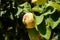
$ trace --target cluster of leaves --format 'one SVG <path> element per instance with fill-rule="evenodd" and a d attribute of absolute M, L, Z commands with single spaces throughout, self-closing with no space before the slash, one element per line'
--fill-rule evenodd
<path fill-rule="evenodd" d="M 40 1 L 39 0 L 37 0 L 36 4 L 33 4 L 34 6 L 32 7 L 32 5 L 30 5 L 31 3 L 30 2 L 25 2 L 25 1 L 24 2 L 20 2 L 18 1 L 17 2 L 13 0 L 13 1 L 6 1 L 5 3 L 2 2 L 1 8 L 0 9 L 2 10 L 0 11 L 1 13 L 0 13 L 0 18 L 1 20 L 0 20 L 0 30 L 1 30 L 1 36 L 0 37 L 3 37 L 5 40 L 11 40 L 12 37 L 12 40 L 40 40 L 39 38 L 41 38 L 42 37 L 42 39 L 41 40 L 45 40 L 46 39 L 46 40 L 51 40 L 52 39 L 53 33 L 55 35 L 57 34 L 57 35 L 60 35 L 60 5 L 59 2 L 52 2 L 52 1 L 48 1 L 46 2 L 46 0 L 40 0 Z M 35 19 L 34 21 L 35 21 L 35 28 L 29 29 L 26 30 L 25 25 L 22 23 L 22 18 L 25 13 L 25 12 L 31 12 L 34 13 L 34 19 Z M 27 31 L 28 31 L 28 34 L 27 34 Z M 30 36 L 28 37 L 28 36 Z M 42 36 L 40 37 L 40 36 Z M 24 38 L 26 38 L 24 39 Z M 27 1 L 27 0 L 26 0 Z M 41 1 L 42 1 L 42 2 Z M 19 3 L 18 2 L 19 2 Z M 55 33 L 55 34 L 54 33 Z M 23 37 L 23 38 L 22 38 Z M 9 38 L 10 38 L 10 39 Z M 30 39 L 29 39 L 30 38 Z M 2 39 L 1 39 L 2 40 Z"/>

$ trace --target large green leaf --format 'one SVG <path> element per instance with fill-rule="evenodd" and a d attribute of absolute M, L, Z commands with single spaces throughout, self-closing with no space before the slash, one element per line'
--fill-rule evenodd
<path fill-rule="evenodd" d="M 45 35 L 41 35 L 48 40 L 49 40 L 49 39 L 51 35 L 51 29 L 48 27 L 51 26 L 53 30 L 56 26 L 57 28 L 58 23 L 59 25 L 60 19 L 59 17 L 58 21 L 54 22 L 50 17 L 45 20 L 47 26 L 46 27 L 46 34 Z"/>
<path fill-rule="evenodd" d="M 49 40 L 49 39 L 51 35 L 51 30 L 49 26 L 51 26 L 51 27 L 53 30 L 56 26 L 57 28 L 57 26 L 60 22 L 60 17 L 57 21 L 53 21 L 51 17 L 50 17 L 46 19 L 44 24 L 44 22 L 43 22 L 37 26 L 37 28 L 38 32 L 42 34 L 42 38 L 43 37 L 48 40 Z M 45 28 L 46 26 L 46 30 Z M 43 31 L 44 31 L 44 32 L 43 33 Z"/>
<path fill-rule="evenodd" d="M 35 14 L 35 24 L 38 25 L 43 21 L 44 16 L 43 15 L 37 16 Z"/>
<path fill-rule="evenodd" d="M 35 14 L 35 27 L 38 32 L 38 30 L 37 25 L 41 24 L 42 20 L 43 22 L 44 16 L 43 15 L 37 16 Z"/>
<path fill-rule="evenodd" d="M 58 26 L 58 25 L 60 22 L 60 18 L 56 21 L 52 21 L 54 20 L 50 17 L 46 19 L 46 24 L 50 26 L 51 26 L 52 30 L 53 29 Z"/>
<path fill-rule="evenodd" d="M 49 39 L 51 35 L 51 30 L 49 26 L 50 25 L 45 23 L 48 23 L 46 21 L 48 20 L 44 21 L 36 27 L 39 27 L 37 28 L 39 33 L 41 34 L 41 36 L 48 40 L 49 40 Z"/>
<path fill-rule="evenodd" d="M 42 33 L 42 37 L 43 37 L 48 40 L 50 39 L 51 34 L 51 30 L 49 26 L 50 26 L 48 23 L 48 21 L 50 20 L 46 19 L 45 20 L 44 26 L 45 25 L 44 27 L 46 27 L 46 31 L 44 32 L 47 32 L 43 35 Z M 43 28 L 43 26 L 41 27 Z M 45 30 L 43 30 L 43 31 L 44 31 Z"/>
<path fill-rule="evenodd" d="M 30 40 L 39 40 L 38 35 L 39 37 L 39 33 L 34 29 L 28 29 L 28 33 Z"/>

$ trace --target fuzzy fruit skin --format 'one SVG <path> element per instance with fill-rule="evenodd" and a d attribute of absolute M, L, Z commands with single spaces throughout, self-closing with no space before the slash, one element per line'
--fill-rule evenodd
<path fill-rule="evenodd" d="M 24 24 L 26 24 L 26 28 L 34 28 L 34 14 L 29 12 L 27 12 L 23 17 L 22 21 L 23 21 Z"/>

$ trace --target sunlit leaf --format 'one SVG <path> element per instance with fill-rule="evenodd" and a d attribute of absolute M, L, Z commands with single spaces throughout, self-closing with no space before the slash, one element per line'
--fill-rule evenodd
<path fill-rule="evenodd" d="M 50 26 L 51 26 L 52 30 L 53 29 L 58 26 L 58 25 L 60 22 L 59 23 L 60 19 L 60 17 L 57 21 L 53 21 L 53 19 L 49 17 L 48 19 L 47 17 L 46 24 Z"/>
<path fill-rule="evenodd" d="M 41 24 L 41 23 L 43 20 L 44 16 L 43 15 L 37 16 L 35 14 L 35 27 L 38 32 L 38 30 L 37 25 Z"/>
<path fill-rule="evenodd" d="M 46 0 L 37 0 L 36 4 L 39 5 L 44 5 L 46 2 Z"/>
<path fill-rule="evenodd" d="M 39 25 L 38 26 L 38 31 L 41 35 L 43 37 L 48 40 L 49 40 L 49 39 L 51 35 L 51 30 L 49 26 L 49 24 L 45 24 L 48 22 L 44 21 Z"/>
<path fill-rule="evenodd" d="M 35 24 L 38 25 L 43 21 L 44 16 L 43 15 L 37 16 L 35 14 Z"/>
<path fill-rule="evenodd" d="M 42 13 L 43 12 L 43 8 L 38 7 L 40 6 L 36 6 L 32 8 L 32 11 Z"/>
<path fill-rule="evenodd" d="M 54 2 L 50 2 L 50 6 L 51 6 L 55 8 L 60 11 L 60 5 Z"/>
<path fill-rule="evenodd" d="M 53 25 L 51 25 L 52 29 L 53 29 L 58 26 L 58 25 L 60 22 L 60 18 L 55 22 L 54 21 Z"/>
<path fill-rule="evenodd" d="M 50 17 L 45 20 L 46 21 L 46 25 L 50 25 L 49 26 L 53 25 L 54 22 Z"/>

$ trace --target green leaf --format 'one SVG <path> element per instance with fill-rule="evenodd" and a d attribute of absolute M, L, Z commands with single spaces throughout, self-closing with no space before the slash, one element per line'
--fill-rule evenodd
<path fill-rule="evenodd" d="M 50 27 L 53 29 L 58 26 L 58 25 L 60 22 L 60 18 L 56 21 L 52 21 L 54 20 L 50 17 L 46 19 L 46 25 L 52 26 Z"/>
<path fill-rule="evenodd" d="M 27 2 L 24 3 L 18 6 L 21 8 L 25 11 L 31 11 L 31 7 L 29 3 Z"/>
<path fill-rule="evenodd" d="M 46 2 L 46 0 L 37 0 L 36 5 L 44 5 Z"/>
<path fill-rule="evenodd" d="M 52 29 L 53 29 L 58 26 L 58 25 L 60 22 L 60 18 L 55 22 L 54 21 L 53 25 L 51 25 Z"/>
<path fill-rule="evenodd" d="M 44 18 L 44 16 L 43 15 L 37 16 L 35 14 L 35 27 L 38 32 L 38 30 L 37 25 L 41 24 Z"/>
<path fill-rule="evenodd" d="M 45 20 L 46 21 L 46 25 L 50 25 L 49 26 L 53 25 L 54 22 L 50 17 Z"/>
<path fill-rule="evenodd" d="M 46 39 L 49 40 L 49 39 L 51 35 L 51 28 L 50 30 L 49 25 L 47 25 L 46 28 L 46 34 L 45 35 L 41 35 Z"/>
<path fill-rule="evenodd" d="M 51 30 L 49 26 L 49 24 L 45 24 L 48 22 L 44 21 L 39 25 L 36 27 L 38 27 L 38 31 L 41 35 L 43 37 L 48 40 L 49 40 L 49 39 L 51 35 Z"/>
<path fill-rule="evenodd" d="M 57 2 L 55 3 L 60 3 L 60 0 L 54 0 Z"/>
<path fill-rule="evenodd" d="M 40 6 L 36 6 L 32 8 L 32 11 L 42 13 L 43 12 L 43 8 L 38 7 Z"/>
<path fill-rule="evenodd" d="M 43 15 L 37 16 L 35 14 L 35 24 L 38 25 L 43 21 L 44 16 Z"/>
<path fill-rule="evenodd" d="M 47 32 L 43 35 L 42 33 L 42 37 L 43 37 L 48 40 L 49 40 L 49 39 L 51 35 L 51 30 L 49 26 L 50 26 L 48 23 L 48 21 L 50 20 L 46 19 L 44 25 L 46 26 L 43 26 L 46 27 L 46 31 L 44 32 Z M 44 30 L 43 29 L 43 31 L 44 31 Z M 42 27 L 42 28 L 43 28 L 43 27 Z"/>
<path fill-rule="evenodd" d="M 28 29 L 28 33 L 30 40 L 39 40 L 38 35 L 39 37 L 39 33 L 34 29 Z"/>
<path fill-rule="evenodd" d="M 51 7 L 55 8 L 60 11 L 60 5 L 55 2 L 52 2 L 50 0 L 48 6 L 53 6 Z"/>
<path fill-rule="evenodd" d="M 41 24 L 38 26 L 38 31 L 39 31 L 39 33 L 41 33 L 43 38 L 44 37 L 45 39 L 49 40 L 50 36 L 51 36 L 51 30 L 49 26 L 51 26 L 53 30 L 55 27 L 57 27 L 57 25 L 59 24 L 60 21 L 60 18 L 58 19 L 59 21 L 54 22 L 52 19 L 52 18 L 49 17 L 49 18 L 48 18 L 45 20 L 45 23 L 43 22 L 44 24 Z M 45 27 L 47 28 L 45 29 Z M 45 24 L 46 24 L 46 25 Z M 45 25 L 45 26 L 44 25 Z M 39 26 L 40 26 L 40 27 Z M 44 31 L 44 32 L 43 32 Z M 44 34 L 43 34 L 44 33 Z"/>

